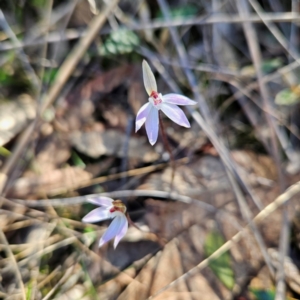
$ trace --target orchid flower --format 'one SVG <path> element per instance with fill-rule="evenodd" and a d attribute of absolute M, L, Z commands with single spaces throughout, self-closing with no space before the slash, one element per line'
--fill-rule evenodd
<path fill-rule="evenodd" d="M 143 71 L 143 75 L 144 85 L 147 92 L 149 96 L 149 102 L 143 105 L 140 109 L 137 114 L 136 123 L 136 133 L 140 128 L 145 123 L 147 133 L 150 144 L 153 145 L 156 143 L 158 135 L 159 119 L 159 110 L 161 110 L 174 122 L 181 126 L 189 128 L 190 124 L 186 117 L 184 113 L 177 105 L 193 105 L 197 103 L 182 95 L 172 93 L 162 96 L 162 94 L 157 92 L 157 87 L 155 78 L 148 63 L 144 60 L 142 65 Z"/>
<path fill-rule="evenodd" d="M 118 245 L 119 241 L 123 238 L 127 231 L 128 227 L 128 223 L 127 219 L 125 215 L 126 211 L 126 207 L 121 200 L 114 200 L 110 198 L 106 197 L 99 197 L 95 198 L 91 198 L 86 201 L 96 205 L 102 206 L 93 210 L 85 216 L 82 220 L 84 222 L 92 223 L 101 221 L 109 219 L 114 219 L 104 234 L 101 238 L 99 242 L 99 247 L 100 247 L 115 237 L 114 244 L 114 249 Z"/>

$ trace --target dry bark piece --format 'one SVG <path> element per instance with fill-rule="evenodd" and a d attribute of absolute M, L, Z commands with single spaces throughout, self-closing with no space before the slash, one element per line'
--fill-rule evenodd
<path fill-rule="evenodd" d="M 24 177 L 17 179 L 13 187 L 8 192 L 9 197 L 18 198 L 23 198 L 32 195 L 35 197 L 42 197 L 46 194 L 50 192 L 54 192 L 56 190 L 66 190 L 71 189 L 75 186 L 79 185 L 83 181 L 88 180 L 92 178 L 91 174 L 78 167 L 70 167 L 63 169 L 58 169 L 47 172 L 49 173 L 39 175 L 35 175 L 28 177 Z"/>
<path fill-rule="evenodd" d="M 82 132 L 76 131 L 71 134 L 71 142 L 74 147 L 79 151 L 90 157 L 97 158 L 103 155 L 113 155 L 119 157 L 123 157 L 128 155 L 129 158 L 139 159 L 145 162 L 149 162 L 154 161 L 158 159 L 158 155 L 148 143 L 146 139 L 142 137 L 138 138 L 130 137 L 128 145 L 128 151 L 124 154 L 124 147 L 127 138 L 125 134 L 122 133 L 115 130 L 107 130 L 104 132 L 99 132 L 95 131 L 87 132 Z"/>
<path fill-rule="evenodd" d="M 177 166 L 173 182 L 172 189 L 182 195 L 191 196 L 199 195 L 204 193 L 207 194 L 211 192 L 222 192 L 230 190 L 230 185 L 225 173 L 223 165 L 218 157 L 204 156 L 204 157 L 191 160 L 188 164 L 179 166 Z M 149 175 L 145 182 L 137 189 L 150 189 L 164 191 L 169 191 L 172 175 L 172 168 L 168 167 L 161 173 L 156 173 Z"/>
<path fill-rule="evenodd" d="M 139 80 L 137 74 L 139 73 L 137 67 L 125 65 L 125 66 L 118 67 L 102 73 L 95 75 L 93 79 L 86 81 L 70 93 L 65 101 L 58 110 L 57 115 L 61 124 L 69 130 L 80 130 L 83 126 L 90 125 L 94 120 L 93 114 L 96 106 L 96 112 L 98 112 L 108 121 L 106 122 L 112 126 L 119 126 L 122 128 L 127 125 L 128 115 L 127 110 L 129 111 L 130 107 L 127 100 L 125 87 L 128 85 L 131 90 L 131 81 L 135 82 Z M 124 86 L 124 92 L 111 93 L 112 91 L 120 86 Z M 138 97 L 137 100 L 140 101 L 139 106 L 148 99 L 144 97 Z M 113 117 L 113 122 L 111 122 L 111 117 Z"/>
<path fill-rule="evenodd" d="M 270 186 L 273 184 L 277 177 L 276 167 L 273 161 L 269 156 L 255 153 L 255 152 L 243 150 L 235 150 L 231 151 L 231 155 L 236 162 L 240 168 L 240 173 L 245 181 L 252 185 L 261 185 L 259 184 Z"/>
<path fill-rule="evenodd" d="M 172 186 L 173 190 L 183 195 L 191 196 L 198 195 L 201 193 L 213 193 L 215 194 L 231 190 L 231 186 L 229 182 L 223 165 L 219 157 L 206 155 L 199 158 L 195 158 L 185 165 L 177 166 Z M 276 177 L 276 172 L 273 160 L 264 155 L 258 155 L 249 151 L 232 151 L 232 156 L 235 161 L 243 180 L 248 184 L 254 186 L 259 186 L 261 185 L 269 187 L 273 184 Z M 151 189 L 156 190 L 169 191 L 172 175 L 172 168 L 167 168 L 160 174 L 157 173 L 149 175 L 148 177 L 142 185 L 137 188 L 141 189 Z"/>
<path fill-rule="evenodd" d="M 88 0 L 84 0 L 77 3 L 73 12 L 70 18 L 69 25 L 69 26 L 73 27 L 84 26 L 90 22 L 93 17 L 93 13 L 91 9 L 91 7 Z"/>
<path fill-rule="evenodd" d="M 128 65 L 124 66 L 118 67 L 103 73 L 91 80 L 85 84 L 82 90 L 82 95 L 86 98 L 91 98 L 93 94 L 98 92 L 105 93 L 110 93 L 113 89 L 130 80 L 132 76 L 134 76 L 136 72 L 136 68 Z"/>
<path fill-rule="evenodd" d="M 129 85 L 128 90 L 128 101 L 133 111 L 134 115 L 136 115 L 141 107 L 144 103 L 147 103 L 148 99 L 147 95 L 145 92 L 145 88 L 143 84 L 142 80 L 135 80 Z"/>
<path fill-rule="evenodd" d="M 86 287 L 83 287 L 85 286 L 81 284 L 77 284 L 71 287 L 71 288 L 55 298 L 57 300 L 64 300 L 75 299 L 88 300 L 92 300 L 91 296 L 85 294 L 87 294 L 88 293 Z M 71 278 L 75 281 L 75 278 Z"/>
<path fill-rule="evenodd" d="M 25 94 L 20 96 L 17 100 L 13 101 L 1 101 L 0 106 L 0 146 L 2 146 L 8 142 L 13 138 L 20 132 L 25 128 L 29 121 L 34 119 L 36 114 L 34 102 L 32 98 L 29 95 Z"/>
<path fill-rule="evenodd" d="M 71 147 L 67 138 L 62 135 L 59 135 L 55 133 L 41 141 L 39 145 L 41 149 L 37 153 L 32 164 L 34 169 L 36 173 L 40 174 L 41 173 L 46 173 L 50 171 L 58 168 L 70 158 L 71 152 Z"/>

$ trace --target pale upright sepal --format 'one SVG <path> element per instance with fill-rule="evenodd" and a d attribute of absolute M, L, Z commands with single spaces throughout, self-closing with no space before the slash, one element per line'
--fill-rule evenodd
<path fill-rule="evenodd" d="M 150 97 L 152 93 L 157 91 L 157 87 L 155 78 L 153 73 L 147 61 L 143 60 L 142 67 L 143 71 L 143 75 L 144 85 L 147 92 Z"/>

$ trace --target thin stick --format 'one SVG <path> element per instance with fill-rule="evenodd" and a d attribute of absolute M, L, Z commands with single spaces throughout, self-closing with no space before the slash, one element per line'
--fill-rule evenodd
<path fill-rule="evenodd" d="M 74 265 L 67 269 L 63 276 L 61 278 L 48 293 L 42 300 L 48 300 L 59 287 L 61 285 L 69 278 L 74 271 L 76 264 L 74 264 Z"/>
<path fill-rule="evenodd" d="M 63 206 L 76 205 L 86 203 L 88 198 L 95 197 L 101 197 L 101 196 L 113 198 L 128 197 L 128 198 L 135 197 L 145 197 L 164 198 L 178 201 L 189 204 L 193 202 L 201 206 L 205 209 L 211 212 L 215 212 L 215 207 L 203 201 L 196 199 L 183 195 L 181 195 L 176 192 L 168 193 L 170 192 L 151 190 L 120 190 L 118 191 L 108 192 L 104 193 L 81 196 L 69 198 L 46 199 L 34 200 L 21 200 L 17 199 L 11 200 L 7 200 L 3 198 L 6 204 L 11 203 L 15 205 L 23 205 L 27 207 L 38 207 L 57 206 L 55 207 Z M 212 191 L 208 191 L 199 191 L 198 195 L 205 195 L 210 193 Z M 218 190 L 214 188 L 214 192 L 221 191 L 224 189 Z"/>
<path fill-rule="evenodd" d="M 227 23 L 228 24 L 237 24 L 249 21 L 256 23 L 263 23 L 261 17 L 266 21 L 278 22 L 283 23 L 295 22 L 299 21 L 300 17 L 299 13 L 291 12 L 286 12 L 284 13 L 264 13 L 259 16 L 256 14 L 250 14 L 248 18 L 241 18 L 238 14 L 228 15 L 223 13 L 219 13 L 216 15 L 205 15 L 194 18 L 183 19 L 177 18 L 176 19 L 167 21 L 163 20 L 155 20 L 151 23 L 146 24 L 138 22 L 126 25 L 129 30 L 141 31 L 149 29 L 159 29 L 169 27 L 175 27 L 199 25 L 199 26 L 211 24 Z M 36 46 L 45 43 L 58 43 L 62 41 L 71 40 L 80 38 L 86 33 L 81 30 L 68 29 L 63 36 L 63 40 L 60 32 L 54 31 L 50 33 L 47 38 L 40 37 L 48 28 L 43 24 L 38 23 L 36 27 L 42 27 L 41 31 L 35 34 L 30 38 L 21 42 L 18 46 L 8 41 L 1 41 L 0 51 L 5 51 L 32 46 Z M 57 9 L 57 14 L 59 10 L 60 15 L 51 21 L 50 26 L 52 26 L 68 13 L 69 5 L 68 6 Z M 110 29 L 105 29 L 98 33 L 101 35 L 109 34 L 114 30 Z"/>
<path fill-rule="evenodd" d="M 137 226 L 132 220 L 130 217 L 131 216 L 127 213 L 129 212 L 126 212 L 126 217 L 128 221 L 128 223 L 140 231 L 145 232 Z"/>
<path fill-rule="evenodd" d="M 160 163 L 162 164 L 148 166 L 114 174 L 112 174 L 95 178 L 78 183 L 74 183 L 72 187 L 61 187 L 45 192 L 51 197 L 55 196 L 71 191 L 81 188 L 87 187 L 93 185 L 102 183 L 121 178 L 128 177 L 137 176 L 149 173 L 165 168 L 167 165 L 167 163 Z M 187 156 L 183 158 L 179 159 L 175 162 L 182 164 L 186 163 L 188 160 Z"/>

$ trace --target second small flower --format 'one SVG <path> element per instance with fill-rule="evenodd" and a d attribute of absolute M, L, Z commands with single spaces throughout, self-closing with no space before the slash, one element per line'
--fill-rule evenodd
<path fill-rule="evenodd" d="M 114 219 L 106 231 L 101 238 L 99 242 L 99 247 L 100 247 L 115 237 L 114 244 L 114 249 L 118 245 L 119 241 L 123 238 L 127 231 L 128 227 L 128 223 L 126 215 L 125 216 L 126 211 L 126 207 L 121 200 L 114 200 L 110 198 L 106 197 L 94 197 L 96 198 L 91 198 L 86 201 L 96 205 L 101 206 L 101 207 L 94 209 L 81 220 L 84 222 L 92 223 L 102 221 L 109 219 Z"/>

